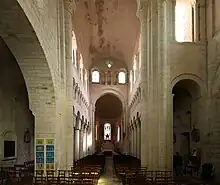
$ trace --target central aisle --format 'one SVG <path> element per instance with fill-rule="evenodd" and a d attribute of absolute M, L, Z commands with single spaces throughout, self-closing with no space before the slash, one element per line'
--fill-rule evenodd
<path fill-rule="evenodd" d="M 106 156 L 105 163 L 105 169 L 104 173 L 100 178 L 98 182 L 98 185 L 122 185 L 121 181 L 119 180 L 118 179 L 115 174 L 114 171 L 113 157 Z"/>

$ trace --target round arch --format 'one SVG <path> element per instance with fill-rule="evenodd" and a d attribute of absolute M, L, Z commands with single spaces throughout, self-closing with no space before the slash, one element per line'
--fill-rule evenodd
<path fill-rule="evenodd" d="M 81 116 L 79 111 L 78 110 L 76 117 L 76 122 L 75 127 L 76 129 L 80 129 L 81 127 L 80 120 L 80 116 Z"/>
<path fill-rule="evenodd" d="M 122 116 L 123 112 L 123 105 L 121 101 L 118 97 L 113 94 L 109 93 L 106 94 L 102 96 L 96 101 L 95 106 L 95 116 L 96 116 L 104 120 L 104 119 L 109 120 L 113 119 L 117 119 Z"/>
<path fill-rule="evenodd" d="M 196 75 L 188 73 L 189 74 L 184 73 L 186 74 L 180 74 L 180 75 L 175 77 L 171 82 L 171 89 L 173 89 L 175 85 L 179 82 L 183 80 L 191 80 L 198 84 L 201 89 L 201 96 L 203 96 L 205 94 L 206 90 L 206 88 L 204 82 L 201 78 Z"/>
<path fill-rule="evenodd" d="M 182 93 L 184 90 L 184 94 L 192 98 L 192 99 L 196 99 L 202 97 L 202 95 L 201 88 L 199 84 L 193 80 L 189 79 L 185 79 L 178 81 L 174 86 L 172 90 L 173 95 L 174 94 L 180 91 L 180 89 Z"/>
<path fill-rule="evenodd" d="M 205 117 L 200 115 L 206 115 L 204 111 L 204 103 L 203 98 L 205 91 L 205 85 L 202 79 L 195 75 L 191 74 L 183 74 L 173 79 L 172 84 L 171 82 L 172 88 L 172 92 L 174 96 L 172 102 L 173 100 L 172 112 L 173 112 L 172 116 L 173 124 L 172 132 L 173 136 L 173 149 L 174 153 L 178 152 L 181 156 L 188 155 L 192 150 L 198 146 L 200 141 L 194 141 L 192 138 L 192 132 L 194 129 L 198 132 L 203 129 L 202 125 L 205 125 Z M 181 142 L 183 136 L 187 142 Z"/>
<path fill-rule="evenodd" d="M 96 93 L 94 98 L 93 99 L 93 105 L 95 105 L 95 103 L 96 103 L 98 99 L 107 94 L 111 94 L 117 97 L 122 103 L 123 108 L 124 110 L 125 104 L 125 100 L 126 102 L 124 95 L 120 92 L 118 90 L 104 87 L 105 88 L 103 88 L 97 93 Z"/>
<path fill-rule="evenodd" d="M 0 21 L 0 35 L 13 54 L 21 70 L 24 77 L 28 92 L 29 102 L 29 107 L 32 111 L 36 117 L 36 122 L 45 122 L 43 117 L 40 118 L 40 115 L 46 110 L 44 109 L 50 110 L 51 118 L 47 118 L 46 122 L 54 122 L 56 112 L 55 107 L 56 102 L 55 93 L 55 89 L 54 85 L 51 71 L 44 52 L 36 34 L 36 30 L 32 26 L 29 19 L 27 17 L 25 9 L 17 0 L 3 0 L 0 4 L 0 15 L 2 19 Z M 12 6 L 16 11 L 11 11 Z M 39 101 L 39 97 L 41 97 L 41 101 Z M 41 109 L 38 108 L 41 107 Z"/>

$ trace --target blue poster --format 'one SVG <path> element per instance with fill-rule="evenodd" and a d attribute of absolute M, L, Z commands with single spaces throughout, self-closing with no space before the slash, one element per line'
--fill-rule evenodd
<path fill-rule="evenodd" d="M 54 152 L 46 152 L 46 158 L 54 158 Z"/>
<path fill-rule="evenodd" d="M 55 159 L 54 161 L 55 155 L 55 140 L 53 139 L 46 139 L 46 168 L 47 170 L 51 170 L 54 169 L 55 165 L 54 164 Z"/>
<path fill-rule="evenodd" d="M 36 152 L 42 151 L 43 153 L 44 151 L 44 145 L 37 145 L 36 148 Z"/>
<path fill-rule="evenodd" d="M 44 139 L 36 139 L 36 147 L 35 145 L 36 149 L 36 169 L 39 170 L 43 170 L 45 165 L 44 166 L 45 160 L 45 155 L 44 157 L 45 153 L 45 146 L 44 148 L 45 143 Z"/>
<path fill-rule="evenodd" d="M 44 159 L 44 152 L 36 152 L 36 158 L 39 158 Z"/>
<path fill-rule="evenodd" d="M 54 145 L 47 145 L 46 147 L 46 151 L 54 151 Z"/>
<path fill-rule="evenodd" d="M 36 158 L 36 162 L 37 164 L 44 163 L 44 158 Z"/>
<path fill-rule="evenodd" d="M 46 161 L 46 163 L 54 163 L 54 158 L 47 158 Z"/>

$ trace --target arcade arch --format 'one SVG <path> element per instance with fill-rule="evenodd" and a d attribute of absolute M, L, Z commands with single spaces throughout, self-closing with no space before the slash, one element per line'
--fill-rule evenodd
<path fill-rule="evenodd" d="M 120 132 L 121 126 L 121 118 L 123 110 L 123 105 L 121 100 L 115 95 L 110 93 L 107 93 L 103 95 L 96 101 L 95 106 L 95 120 L 96 126 L 95 124 L 96 133 L 95 131 L 96 137 L 95 135 L 96 141 L 96 150 L 97 152 L 101 150 L 117 150 L 120 141 L 121 135 L 121 130 Z"/>
<path fill-rule="evenodd" d="M 16 60 L 11 52 L 7 46 L 4 42 L 0 36 L 0 51 L 1 55 L 0 60 L 0 100 L 1 104 L 0 109 L 0 150 L 4 152 L 0 152 L 0 160 L 5 161 L 9 160 L 13 163 L 17 163 L 21 164 L 27 161 L 35 160 L 34 159 L 34 117 L 29 107 L 29 101 L 27 89 L 24 79 L 23 75 L 18 65 Z M 0 162 L 4 164 L 5 162 Z"/>
<path fill-rule="evenodd" d="M 203 101 L 202 100 L 202 87 L 195 81 L 191 79 L 182 79 L 176 83 L 173 87 L 172 91 L 173 95 L 173 150 L 174 156 L 177 152 L 182 156 L 186 165 L 190 161 L 196 163 L 201 162 L 202 148 L 200 141 L 200 132 L 202 129 L 200 117 L 199 115 L 201 114 Z M 193 152 L 197 150 L 196 157 L 192 158 Z"/>
<path fill-rule="evenodd" d="M 19 1 L 13 0 L 9 1 L 3 0 L 0 4 L 0 15 L 2 18 L 0 21 L 0 35 L 14 56 L 21 70 L 24 77 L 27 88 L 29 99 L 29 106 L 31 110 L 35 116 L 36 128 L 36 133 L 44 133 L 48 131 L 55 133 L 55 128 L 53 124 L 56 122 L 56 96 L 55 89 L 50 68 L 43 50 L 36 34 L 24 11 L 18 2 Z M 12 6 L 17 11 L 10 11 Z M 40 98 L 41 101 L 39 101 L 39 96 Z M 19 27 L 17 23 L 18 23 L 19 21 Z M 49 113 L 49 117 L 47 113 Z"/>

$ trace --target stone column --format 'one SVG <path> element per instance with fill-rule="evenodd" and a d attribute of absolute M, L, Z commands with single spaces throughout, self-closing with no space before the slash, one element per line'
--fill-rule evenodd
<path fill-rule="evenodd" d="M 84 120 L 82 119 L 83 120 L 79 120 L 80 124 L 79 131 L 79 158 L 81 159 L 83 156 L 83 140 L 84 126 Z"/>
<path fill-rule="evenodd" d="M 140 77 L 141 98 L 140 106 L 141 114 L 141 120 L 144 126 L 141 131 L 141 140 L 145 142 L 141 142 L 141 160 L 142 166 L 148 166 L 148 145 L 147 141 L 146 141 L 148 137 L 147 120 L 147 111 L 145 111 L 147 108 L 147 93 L 148 95 L 147 83 L 149 76 L 147 69 L 149 69 L 149 59 L 150 48 L 149 48 L 147 43 L 149 43 L 151 37 L 148 37 L 150 26 L 147 14 L 150 11 L 147 11 L 148 5 L 148 3 L 140 1 L 139 0 L 138 9 L 138 16 L 140 20 L 140 24 L 141 28 L 140 33 L 140 52 L 141 68 L 140 73 L 141 79 Z"/>
<path fill-rule="evenodd" d="M 103 73 L 105 74 L 105 83 L 103 84 L 107 85 L 108 83 L 108 73 L 107 72 Z"/>
<path fill-rule="evenodd" d="M 79 151 L 80 147 L 80 129 L 79 128 L 75 128 L 75 161 L 76 161 L 80 159 L 80 155 Z"/>
<path fill-rule="evenodd" d="M 80 130 L 80 148 L 79 146 L 80 150 L 79 148 L 80 152 L 79 150 L 80 158 L 80 159 L 83 158 L 83 137 L 84 131 L 82 127 Z"/>
<path fill-rule="evenodd" d="M 96 132 L 95 114 L 95 108 L 94 104 L 91 104 L 90 107 L 90 119 L 91 117 L 90 124 L 91 128 L 92 146 L 90 146 L 90 150 L 89 154 L 93 154 L 95 151 L 96 135 L 95 131 Z"/>
<path fill-rule="evenodd" d="M 87 146 L 87 125 L 85 125 L 83 133 L 83 157 L 87 156 L 86 155 L 87 149 L 86 150 Z"/>
<path fill-rule="evenodd" d="M 129 132 L 130 144 L 130 148 L 129 155 L 132 155 L 133 147 L 132 134 L 132 129 L 130 124 L 129 128 Z"/>
<path fill-rule="evenodd" d="M 86 131 L 85 144 L 85 156 L 89 155 L 88 154 L 88 126 L 87 124 Z"/>
<path fill-rule="evenodd" d="M 133 125 L 134 133 L 134 157 L 137 157 L 137 126 L 135 120 L 133 124 L 135 125 Z"/>
<path fill-rule="evenodd" d="M 133 130 L 131 125 L 129 126 L 130 134 L 130 155 L 133 155 Z"/>
<path fill-rule="evenodd" d="M 141 73 L 141 83 L 140 85 L 142 93 L 141 110 L 141 120 L 142 124 L 141 135 L 141 158 L 142 166 L 147 166 L 149 170 L 165 170 L 170 168 L 167 163 L 167 158 L 172 157 L 172 154 L 167 155 L 167 134 L 168 134 L 167 130 L 172 129 L 166 126 L 171 124 L 170 115 L 171 114 L 169 105 L 171 86 L 170 88 L 169 73 L 169 66 L 167 62 L 167 22 L 168 17 L 167 14 L 167 1 L 163 0 L 151 0 L 147 1 L 139 1 L 139 16 L 141 24 Z"/>
<path fill-rule="evenodd" d="M 65 141 L 66 139 L 65 146 L 65 151 L 61 151 L 66 153 L 66 169 L 70 169 L 73 165 L 72 163 L 74 158 L 73 147 L 73 139 L 74 133 L 72 128 L 73 118 L 72 110 L 73 102 L 73 73 L 72 52 L 72 26 L 73 6 L 73 1 L 71 0 L 64 0 L 64 15 L 65 21 L 64 19 L 65 29 L 65 53 L 66 73 L 66 103 L 67 107 L 66 112 L 66 122 Z"/>
<path fill-rule="evenodd" d="M 139 120 L 139 159 L 141 159 L 141 122 Z"/>
<path fill-rule="evenodd" d="M 75 143 L 75 138 L 76 140 L 75 136 L 75 132 L 76 122 L 76 116 L 74 112 L 74 109 L 73 112 L 73 163 L 74 165 L 75 157 L 75 152 L 76 154 L 75 150 L 76 152 Z"/>
<path fill-rule="evenodd" d="M 132 156 L 135 156 L 135 128 L 133 123 L 131 127 L 132 127 Z"/>
<path fill-rule="evenodd" d="M 129 141 L 128 144 L 128 154 L 131 155 L 131 131 L 129 125 L 128 128 L 128 136 L 127 136 Z"/>
<path fill-rule="evenodd" d="M 136 120 L 137 126 L 137 158 L 141 159 L 140 158 L 140 130 L 141 132 L 140 128 L 140 124 L 138 120 Z"/>

